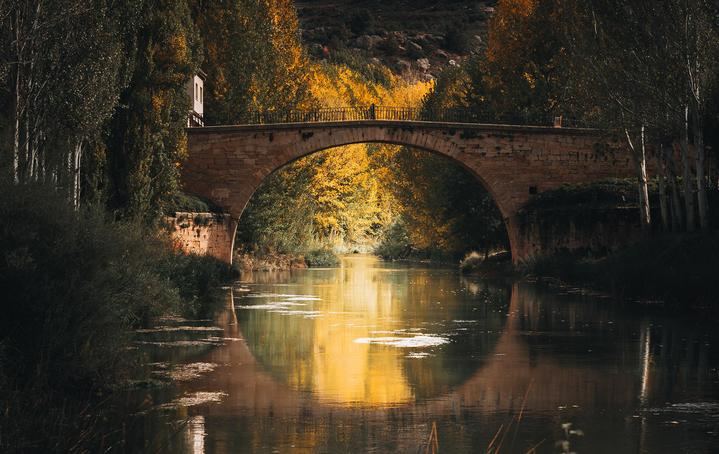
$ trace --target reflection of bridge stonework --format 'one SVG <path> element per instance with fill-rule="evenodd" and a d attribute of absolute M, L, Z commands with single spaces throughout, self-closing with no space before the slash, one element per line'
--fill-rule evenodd
<path fill-rule="evenodd" d="M 185 191 L 207 198 L 216 203 L 238 220 L 254 192 L 268 175 L 294 160 L 321 150 L 349 144 L 376 142 L 403 145 L 438 153 L 459 162 L 479 180 L 494 198 L 505 220 L 514 262 L 521 261 L 541 252 L 537 243 L 520 236 L 518 210 L 536 193 L 557 188 L 562 185 L 584 183 L 611 178 L 624 178 L 632 175 L 632 163 L 628 152 L 607 145 L 607 140 L 591 130 L 543 127 L 424 122 L 371 120 L 365 121 L 247 126 L 225 126 L 190 129 L 188 133 L 189 156 L 183 171 Z M 227 249 L 220 254 L 230 258 L 232 245 L 227 243 Z"/>

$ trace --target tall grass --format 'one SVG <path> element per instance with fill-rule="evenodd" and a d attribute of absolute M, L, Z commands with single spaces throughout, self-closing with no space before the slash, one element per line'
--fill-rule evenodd
<path fill-rule="evenodd" d="M 219 279 L 221 267 L 209 260 L 182 256 L 171 252 L 165 242 L 153 230 L 139 224 L 110 221 L 100 208 L 87 208 L 76 213 L 53 189 L 40 186 L 19 185 L 0 185 L 0 390 L 0 452 L 31 448 L 46 451 L 79 450 L 97 434 L 89 425 L 93 417 L 76 418 L 98 405 L 96 396 L 105 392 L 124 377 L 130 357 L 127 353 L 132 328 L 147 324 L 153 317 L 171 312 L 198 315 L 205 307 L 204 298 Z"/>

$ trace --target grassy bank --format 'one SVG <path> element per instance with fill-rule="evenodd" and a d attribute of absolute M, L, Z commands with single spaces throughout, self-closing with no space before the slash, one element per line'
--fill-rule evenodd
<path fill-rule="evenodd" d="M 0 451 L 74 452 L 95 450 L 102 446 L 107 433 L 96 429 L 105 409 L 102 403 L 112 388 L 125 379 L 132 358 L 131 345 L 132 329 L 145 325 L 154 317 L 170 313 L 191 317 L 205 316 L 210 309 L 213 290 L 228 276 L 226 267 L 208 258 L 184 256 L 170 249 L 160 233 L 146 226 L 110 220 L 102 210 L 89 208 L 74 212 L 56 192 L 46 187 L 3 185 L 0 201 L 0 311 L 0 406 Z"/>
<path fill-rule="evenodd" d="M 679 308 L 690 307 L 717 310 L 716 301 L 719 290 L 719 280 L 715 277 L 719 266 L 719 234 L 713 232 L 709 234 L 692 234 L 655 237 L 630 246 L 605 257 L 596 259 L 568 254 L 540 258 L 523 265 L 520 270 L 523 274 L 558 279 L 564 282 L 604 290 L 623 298 L 665 301 L 669 305 Z"/>

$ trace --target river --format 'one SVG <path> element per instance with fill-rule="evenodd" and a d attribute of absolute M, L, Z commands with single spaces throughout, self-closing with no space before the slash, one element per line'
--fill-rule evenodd
<path fill-rule="evenodd" d="M 246 275 L 227 290 L 226 306 L 214 320 L 165 319 L 154 328 L 137 332 L 138 346 L 145 355 L 149 374 L 165 385 L 130 392 L 125 403 L 134 413 L 125 429 L 126 451 L 188 453 L 383 452 L 424 453 L 531 452 L 625 453 L 652 452 L 711 452 L 719 443 L 719 361 L 717 331 L 711 322 L 664 317 L 655 307 L 628 305 L 575 289 L 552 291 L 532 283 L 495 283 L 461 275 L 454 269 L 383 262 L 373 256 L 345 256 L 339 268 Z"/>

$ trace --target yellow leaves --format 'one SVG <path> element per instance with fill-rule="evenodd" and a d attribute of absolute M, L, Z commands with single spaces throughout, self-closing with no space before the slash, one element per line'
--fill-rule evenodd
<path fill-rule="evenodd" d="M 187 59 L 188 53 L 188 45 L 187 40 L 185 35 L 177 33 L 169 37 L 167 45 L 169 50 L 177 61 L 183 61 Z"/>
<path fill-rule="evenodd" d="M 421 103 L 423 99 L 434 87 L 434 81 L 429 81 L 425 82 L 421 81 L 399 84 L 391 93 L 392 104 L 396 106 L 405 106 L 418 107 Z"/>
<path fill-rule="evenodd" d="M 523 79 L 527 82 L 530 88 L 534 89 L 536 86 L 536 78 L 531 74 L 525 71 L 522 75 Z"/>
<path fill-rule="evenodd" d="M 369 84 L 362 75 L 343 65 L 335 66 L 330 66 L 326 64 L 313 64 L 310 69 L 309 83 L 312 95 L 324 107 L 368 106 L 372 104 L 390 106 L 419 107 L 424 96 L 433 88 L 433 82 L 407 82 L 391 74 L 389 88 L 379 84 Z"/>
<path fill-rule="evenodd" d="M 189 49 L 187 39 L 187 37 L 182 33 L 177 32 L 164 38 L 163 42 L 158 42 L 154 47 L 155 60 L 159 63 L 166 65 L 183 64 L 189 59 Z"/>
<path fill-rule="evenodd" d="M 152 110 L 155 115 L 159 114 L 164 108 L 166 104 L 166 100 L 161 96 L 158 94 L 154 94 L 151 98 L 151 102 Z"/>
<path fill-rule="evenodd" d="M 520 48 L 523 41 L 522 35 L 527 32 L 527 24 L 537 7 L 537 0 L 500 0 L 497 5 L 495 15 L 490 22 L 489 31 L 489 43 L 487 51 L 487 59 L 491 62 L 499 60 L 516 58 L 524 49 Z M 521 62 L 514 62 L 521 65 Z"/>

